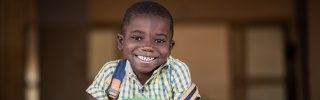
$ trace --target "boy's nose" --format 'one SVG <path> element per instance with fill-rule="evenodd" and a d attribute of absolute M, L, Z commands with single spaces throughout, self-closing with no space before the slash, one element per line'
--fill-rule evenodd
<path fill-rule="evenodd" d="M 142 46 L 141 49 L 142 51 L 147 52 L 154 52 L 154 48 L 151 46 Z"/>
<path fill-rule="evenodd" d="M 152 41 L 153 40 L 146 39 L 143 43 L 141 47 L 141 50 L 145 52 L 153 52 L 155 49 L 154 45 Z"/>

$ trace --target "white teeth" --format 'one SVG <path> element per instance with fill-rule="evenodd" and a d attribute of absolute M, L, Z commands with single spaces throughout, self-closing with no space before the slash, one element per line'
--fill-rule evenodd
<path fill-rule="evenodd" d="M 150 61 L 154 59 L 153 57 L 149 57 L 141 56 L 136 56 L 140 59 L 146 61 Z"/>

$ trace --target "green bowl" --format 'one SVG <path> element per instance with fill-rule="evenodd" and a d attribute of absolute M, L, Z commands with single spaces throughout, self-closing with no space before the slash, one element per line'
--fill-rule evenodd
<path fill-rule="evenodd" d="M 129 98 L 127 99 L 124 100 L 159 100 L 161 99 L 149 98 Z"/>

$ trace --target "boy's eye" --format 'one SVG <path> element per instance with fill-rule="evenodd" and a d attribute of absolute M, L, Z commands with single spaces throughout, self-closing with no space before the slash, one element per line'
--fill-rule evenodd
<path fill-rule="evenodd" d="M 131 37 L 131 38 L 138 41 L 142 40 L 142 37 L 136 36 L 135 36 Z"/>
<path fill-rule="evenodd" d="M 165 41 L 160 39 L 156 39 L 155 42 L 158 43 L 164 43 Z"/>

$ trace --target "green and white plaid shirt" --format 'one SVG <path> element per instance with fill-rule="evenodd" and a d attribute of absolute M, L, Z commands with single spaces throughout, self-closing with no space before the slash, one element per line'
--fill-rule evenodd
<path fill-rule="evenodd" d="M 189 88 L 192 83 L 190 74 L 188 66 L 184 63 L 177 59 L 175 59 L 170 56 L 167 60 L 167 62 L 154 71 L 151 77 L 147 81 L 144 85 L 140 83 L 136 76 L 133 72 L 129 61 L 126 62 L 126 66 L 125 71 L 126 74 L 120 89 L 120 93 L 118 97 L 119 100 L 122 100 L 130 98 L 153 98 L 163 100 L 176 100 L 180 99 L 184 92 Z M 115 71 L 117 65 L 120 60 L 112 61 L 105 64 L 95 78 L 93 82 L 86 91 L 92 96 L 99 100 L 107 100 L 108 98 L 106 93 L 114 71 Z"/>

